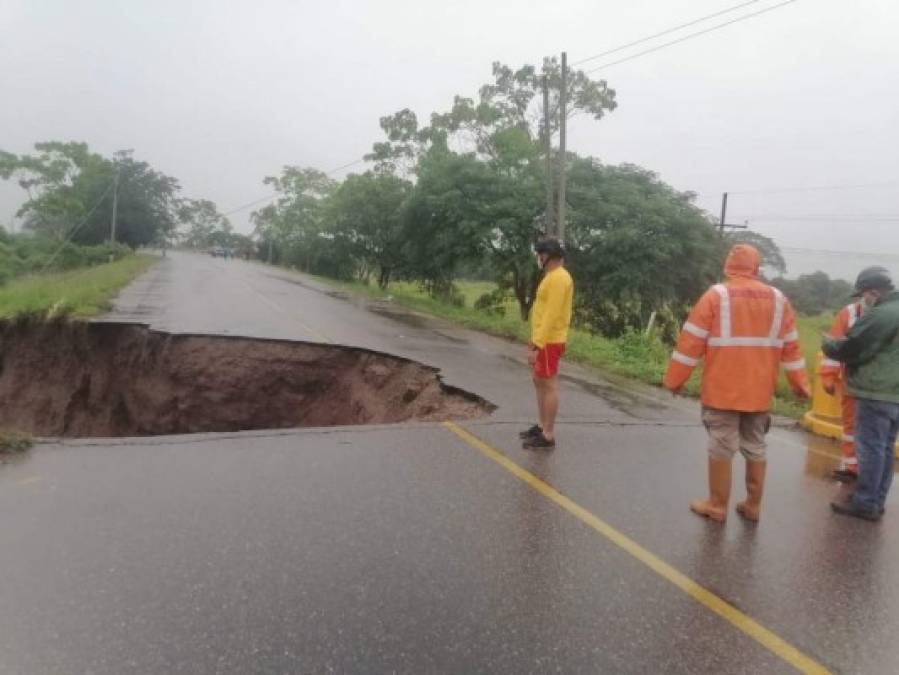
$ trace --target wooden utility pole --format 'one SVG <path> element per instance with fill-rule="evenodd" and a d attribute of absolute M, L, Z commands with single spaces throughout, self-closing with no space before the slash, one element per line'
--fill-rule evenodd
<path fill-rule="evenodd" d="M 560 128 L 559 173 L 559 192 L 557 234 L 559 239 L 564 242 L 566 231 L 566 138 L 567 116 L 567 53 L 562 51 L 561 58 L 560 116 Z"/>
<path fill-rule="evenodd" d="M 725 229 L 728 194 L 729 193 L 725 192 L 722 195 L 721 213 L 720 217 L 719 226 L 720 233 L 723 234 Z"/>
<path fill-rule="evenodd" d="M 113 193 L 113 203 L 111 221 L 111 230 L 110 243 L 114 245 L 116 243 L 117 211 L 118 190 L 119 182 L 119 169 L 117 166 L 114 178 Z"/>
<path fill-rule="evenodd" d="M 552 134 L 551 127 L 549 103 L 549 88 L 548 75 L 544 74 L 542 78 L 543 106 L 543 136 L 545 156 L 545 173 L 546 197 L 545 230 L 547 234 L 555 232 L 555 224 L 553 198 L 552 144 L 551 139 Z"/>
<path fill-rule="evenodd" d="M 728 193 L 724 192 L 722 195 L 722 199 L 721 212 L 719 226 L 719 233 L 723 236 L 726 229 L 748 229 L 748 221 L 743 224 L 729 224 L 726 222 L 728 198 Z"/>

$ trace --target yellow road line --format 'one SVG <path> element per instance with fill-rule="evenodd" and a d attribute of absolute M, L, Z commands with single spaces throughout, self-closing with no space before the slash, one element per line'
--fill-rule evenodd
<path fill-rule="evenodd" d="M 762 645 L 801 672 L 819 674 L 829 673 L 827 669 L 757 622 L 753 619 L 697 583 L 628 537 L 573 501 L 539 478 L 514 462 L 501 452 L 453 422 L 444 422 L 443 426 L 548 499 L 564 509 L 716 614 Z"/>
<path fill-rule="evenodd" d="M 32 476 L 27 478 L 23 479 L 17 481 L 17 484 L 21 486 L 32 484 L 40 481 L 43 478 L 40 476 Z"/>

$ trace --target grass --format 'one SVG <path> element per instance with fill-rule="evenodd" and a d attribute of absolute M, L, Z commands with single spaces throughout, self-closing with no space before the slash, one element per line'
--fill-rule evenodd
<path fill-rule="evenodd" d="M 15 454 L 24 452 L 31 448 L 34 442 L 32 436 L 20 432 L 0 430 L 0 455 L 7 454 Z"/>
<path fill-rule="evenodd" d="M 529 336 L 529 326 L 519 318 L 517 304 L 511 297 L 507 302 L 505 316 L 491 314 L 473 309 L 474 302 L 483 294 L 492 291 L 496 286 L 489 282 L 459 281 L 457 286 L 465 301 L 465 306 L 458 306 L 430 297 L 414 283 L 396 282 L 386 291 L 359 283 L 337 282 L 328 278 L 317 277 L 321 282 L 378 299 L 389 299 L 410 309 L 446 319 L 465 327 L 525 343 Z M 670 354 L 670 347 L 658 340 L 635 333 L 614 339 L 607 338 L 574 328 L 570 331 L 566 358 L 612 373 L 656 386 L 660 385 Z M 832 321 L 832 315 L 822 315 L 814 317 L 799 317 L 797 322 L 803 352 L 812 373 L 820 345 L 821 334 L 826 331 Z M 800 418 L 808 408 L 808 404 L 796 398 L 792 393 L 782 374 L 772 407 L 776 414 L 794 418 Z M 685 388 L 685 393 L 698 398 L 700 374 L 698 369 Z"/>
<path fill-rule="evenodd" d="M 0 319 L 13 319 L 25 316 L 42 316 L 47 317 L 68 316 L 83 318 L 94 316 L 108 310 L 112 300 L 120 290 L 156 262 L 156 258 L 148 255 L 133 255 L 114 262 L 68 272 L 24 277 L 0 287 Z"/>

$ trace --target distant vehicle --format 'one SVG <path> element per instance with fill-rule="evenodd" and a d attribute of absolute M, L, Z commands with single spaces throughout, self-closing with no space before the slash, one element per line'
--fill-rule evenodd
<path fill-rule="evenodd" d="M 222 258 L 226 257 L 226 250 L 221 247 L 214 247 L 209 250 L 210 255 L 215 258 L 216 257 L 222 257 Z"/>

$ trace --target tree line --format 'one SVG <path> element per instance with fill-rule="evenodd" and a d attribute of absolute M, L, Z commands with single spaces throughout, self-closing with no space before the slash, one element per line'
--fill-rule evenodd
<path fill-rule="evenodd" d="M 112 215 L 115 200 L 116 216 L 115 243 L 134 248 L 145 246 L 160 246 L 177 239 L 192 247 L 203 248 L 215 245 L 249 249 L 254 245 L 248 236 L 235 233 L 230 222 L 218 212 L 216 205 L 209 200 L 184 198 L 178 180 L 155 169 L 147 162 L 135 159 L 132 151 L 119 151 L 108 157 L 92 151 L 86 143 L 52 141 L 35 143 L 34 152 L 20 155 L 0 150 L 0 179 L 16 181 L 26 194 L 26 199 L 17 212 L 25 231 L 49 242 L 69 243 L 75 246 L 98 246 L 110 243 Z"/>
<path fill-rule="evenodd" d="M 522 319 L 527 319 L 539 278 L 532 245 L 552 227 L 559 182 L 547 180 L 547 145 L 556 178 L 563 164 L 567 175 L 566 240 L 568 263 L 577 281 L 576 320 L 584 328 L 612 337 L 644 328 L 652 315 L 664 336 L 674 336 L 689 305 L 719 276 L 725 252 L 736 239 L 758 245 L 769 269 L 782 275 L 786 264 L 773 241 L 750 231 L 721 235 L 714 218 L 696 205 L 694 192 L 676 190 L 653 172 L 632 164 L 613 165 L 569 151 L 563 157 L 553 142 L 559 131 L 561 70 L 556 59 L 546 59 L 540 70 L 529 64 L 516 69 L 495 62 L 491 80 L 472 98 L 456 95 L 448 110 L 433 112 L 425 123 L 407 108 L 379 120 L 384 136 L 365 157 L 371 168 L 338 181 L 314 167 L 290 166 L 262 181 L 276 193 L 272 203 L 252 213 L 253 237 L 238 234 L 212 201 L 183 198 L 179 182 L 123 151 L 107 158 L 90 151 L 85 143 L 38 142 L 35 153 L 18 156 L 0 150 L 0 179 L 16 179 L 28 197 L 18 213 L 28 231 L 53 240 L 93 246 L 109 240 L 113 185 L 118 182 L 118 241 L 133 247 L 174 240 L 197 250 L 221 246 L 317 274 L 378 284 L 386 289 L 393 280 L 415 281 L 434 296 L 458 302 L 455 281 L 468 277 L 496 282 L 497 290 L 478 299 L 478 308 L 498 312 L 513 297 Z M 593 80 L 579 70 L 568 77 L 568 116 L 588 116 L 598 121 L 617 108 L 616 92 L 603 80 Z M 820 294 L 810 293 L 800 308 L 824 310 Z M 546 78 L 548 107 L 544 111 L 542 83 Z M 828 296 L 831 305 L 840 288 Z"/>
<path fill-rule="evenodd" d="M 498 292 L 480 300 L 479 306 L 501 305 L 507 296 L 515 297 L 522 319 L 527 317 L 539 278 L 532 247 L 554 216 L 547 212 L 547 134 L 556 170 L 563 161 L 567 175 L 567 260 L 577 280 L 577 316 L 579 324 L 612 337 L 645 326 L 653 312 L 662 326 L 672 331 L 687 307 L 718 274 L 725 245 L 711 217 L 695 205 L 695 194 L 674 189 L 653 172 L 631 164 L 615 166 L 568 151 L 563 158 L 551 143 L 559 128 L 561 72 L 558 62 L 548 58 L 540 70 L 530 64 L 517 69 L 495 62 L 491 79 L 474 98 L 456 96 L 448 111 L 434 112 L 425 124 L 408 108 L 379 120 L 384 136 L 366 157 L 372 168 L 338 182 L 316 168 L 293 166 L 263 180 L 277 195 L 273 203 L 251 214 L 263 255 L 317 274 L 376 283 L 384 289 L 395 279 L 417 281 L 431 294 L 452 299 L 457 278 L 475 276 L 497 282 Z M 569 113 L 599 120 L 617 107 L 616 95 L 606 82 L 576 71 L 568 80 Z M 546 76 L 550 93 L 548 116 L 543 113 L 542 78 Z M 559 194 L 556 180 L 549 188 L 551 201 Z"/>

